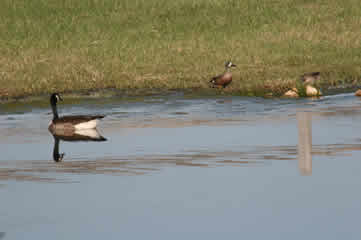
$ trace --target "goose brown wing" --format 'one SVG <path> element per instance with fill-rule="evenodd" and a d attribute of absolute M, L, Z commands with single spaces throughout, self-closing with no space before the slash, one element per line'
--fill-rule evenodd
<path fill-rule="evenodd" d="M 62 124 L 69 123 L 74 125 L 90 121 L 96 119 L 100 119 L 105 117 L 102 115 L 92 115 L 88 116 L 80 115 L 75 115 L 73 116 L 66 116 L 53 120 L 54 124 Z"/>

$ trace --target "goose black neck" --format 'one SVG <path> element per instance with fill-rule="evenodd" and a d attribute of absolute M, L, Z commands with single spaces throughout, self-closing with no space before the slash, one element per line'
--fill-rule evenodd
<path fill-rule="evenodd" d="M 56 102 L 52 99 L 50 101 L 53 114 L 53 120 L 55 120 L 59 118 L 57 110 Z"/>
<path fill-rule="evenodd" d="M 56 162 L 60 162 L 62 161 L 65 154 L 66 153 L 59 153 L 59 147 L 60 139 L 54 135 L 53 134 L 54 140 L 53 156 L 53 160 Z"/>
<path fill-rule="evenodd" d="M 59 140 L 58 138 L 54 136 L 54 141 L 53 156 L 53 160 L 56 162 L 58 162 L 60 158 L 59 149 Z"/>

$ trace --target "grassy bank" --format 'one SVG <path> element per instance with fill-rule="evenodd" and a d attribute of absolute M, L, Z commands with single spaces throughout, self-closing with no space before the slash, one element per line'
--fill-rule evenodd
<path fill-rule="evenodd" d="M 0 97 L 13 97 L 27 95 L 34 95 L 56 91 L 114 88 L 130 91 L 138 89 L 208 89 L 208 80 L 212 76 L 223 71 L 223 63 L 230 58 L 239 67 L 234 70 L 234 80 L 227 92 L 245 95 L 263 95 L 271 91 L 276 95 L 295 83 L 299 75 L 308 71 L 322 71 L 324 85 L 357 84 L 361 82 L 361 5 L 358 0 L 341 1 L 337 0 L 221 0 L 86 0 L 82 1 L 64 0 L 1 0 L 0 8 Z"/>

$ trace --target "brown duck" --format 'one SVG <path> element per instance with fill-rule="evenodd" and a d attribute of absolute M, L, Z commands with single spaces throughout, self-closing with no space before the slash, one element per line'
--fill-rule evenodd
<path fill-rule="evenodd" d="M 81 115 L 67 116 L 59 117 L 57 110 L 57 106 L 56 105 L 58 100 L 62 101 L 62 100 L 61 96 L 57 93 L 53 93 L 50 98 L 50 102 L 52 109 L 53 114 L 53 118 L 49 126 L 49 130 L 60 129 L 68 129 L 77 130 L 88 129 L 92 129 L 96 128 L 97 120 L 97 119 L 101 119 L 105 117 L 102 115 Z"/>
<path fill-rule="evenodd" d="M 300 80 L 305 84 L 313 84 L 311 85 L 316 84 L 314 83 L 320 79 L 320 72 L 309 72 L 311 73 L 306 73 L 300 76 Z"/>
<path fill-rule="evenodd" d="M 231 69 L 232 67 L 236 67 L 237 66 L 230 61 L 227 61 L 225 64 L 225 71 L 223 74 L 213 77 L 210 81 L 213 85 L 213 87 L 218 86 L 220 86 L 224 88 L 232 82 L 232 76 Z"/>
<path fill-rule="evenodd" d="M 322 95 L 321 91 L 315 87 L 314 88 L 315 82 L 317 85 L 317 83 L 320 79 L 320 72 L 309 72 L 311 73 L 306 73 L 300 76 L 300 79 L 303 83 L 306 89 L 306 95 L 310 97 L 313 96 L 318 96 Z"/>

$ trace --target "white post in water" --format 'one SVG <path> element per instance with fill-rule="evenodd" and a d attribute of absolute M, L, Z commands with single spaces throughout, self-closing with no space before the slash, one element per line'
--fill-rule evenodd
<path fill-rule="evenodd" d="M 301 175 L 305 176 L 312 175 L 312 157 L 311 153 L 312 149 L 312 120 L 311 113 L 305 112 L 298 112 L 297 114 L 298 128 L 298 165 Z"/>

